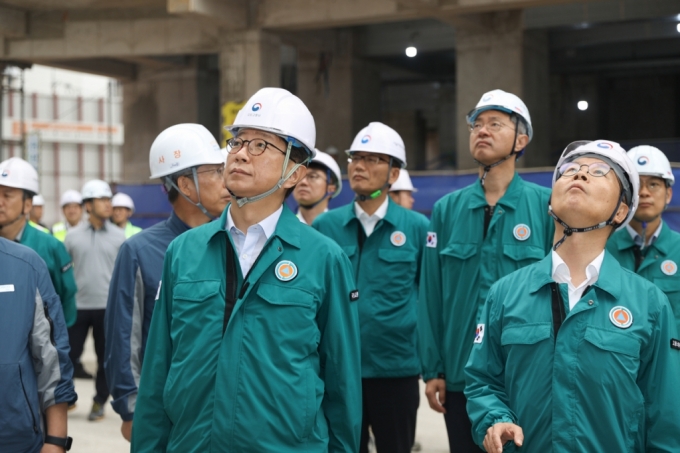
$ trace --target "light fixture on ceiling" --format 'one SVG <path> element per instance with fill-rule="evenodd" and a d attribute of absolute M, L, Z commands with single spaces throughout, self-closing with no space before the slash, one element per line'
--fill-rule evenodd
<path fill-rule="evenodd" d="M 414 46 L 410 46 L 405 49 L 405 53 L 407 57 L 412 58 L 416 56 L 417 54 L 417 48 Z"/>
<path fill-rule="evenodd" d="M 587 101 L 583 100 L 579 101 L 578 100 L 577 107 L 580 111 L 585 111 L 588 109 L 589 105 Z"/>

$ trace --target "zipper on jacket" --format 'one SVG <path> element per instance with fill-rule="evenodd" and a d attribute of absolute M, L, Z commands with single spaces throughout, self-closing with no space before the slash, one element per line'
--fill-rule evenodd
<path fill-rule="evenodd" d="M 22 389 L 28 409 L 31 415 L 31 417 L 33 425 L 33 429 L 35 433 L 38 433 L 38 428 L 37 426 L 35 417 L 31 408 L 30 404 L 24 385 L 22 373 L 21 368 L 21 366 L 19 366 L 19 370 L 21 385 Z"/>
<path fill-rule="evenodd" d="M 56 346 L 56 344 L 54 336 L 54 324 L 49 314 L 49 311 L 47 303 L 44 303 L 44 312 L 47 322 L 48 320 L 49 326 L 49 331 L 50 341 L 53 346 Z"/>

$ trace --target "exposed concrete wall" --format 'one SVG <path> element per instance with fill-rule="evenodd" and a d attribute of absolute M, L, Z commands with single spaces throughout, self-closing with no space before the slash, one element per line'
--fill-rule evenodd
<path fill-rule="evenodd" d="M 198 115 L 197 90 L 197 70 L 194 63 L 191 67 L 179 69 L 156 71 L 141 68 L 135 81 L 123 83 L 123 120 L 125 128 L 125 142 L 123 146 L 123 183 L 139 182 L 149 182 L 149 152 L 152 142 L 160 132 L 171 125 L 187 122 L 197 122 Z"/>
<path fill-rule="evenodd" d="M 556 164 L 552 156 L 552 151 L 550 147 L 550 95 L 549 52 L 547 30 L 531 30 L 524 32 L 524 40 L 523 45 L 524 53 L 523 94 L 522 98 L 530 113 L 534 132 L 534 136 L 524 155 L 518 162 L 518 166 L 527 167 L 550 166 Z"/>
<path fill-rule="evenodd" d="M 478 14 L 469 16 L 456 21 L 457 81 L 457 113 L 456 117 L 457 139 L 457 161 L 459 169 L 468 169 L 477 167 L 469 152 L 469 133 L 464 117 L 477 103 L 484 92 L 494 89 L 501 89 L 523 97 L 523 36 L 521 11 L 506 11 L 508 12 Z"/>

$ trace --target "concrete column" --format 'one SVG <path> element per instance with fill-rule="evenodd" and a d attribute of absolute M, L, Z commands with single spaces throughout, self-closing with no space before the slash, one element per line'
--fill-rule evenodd
<path fill-rule="evenodd" d="M 506 11 L 494 13 L 485 13 L 459 17 L 453 20 L 456 34 L 456 81 L 457 85 L 456 94 L 457 111 L 456 118 L 457 140 L 457 169 L 470 169 L 478 167 L 469 153 L 469 133 L 465 120 L 466 114 L 475 107 L 484 92 L 494 89 L 502 89 L 522 97 L 524 88 L 523 79 L 523 32 L 521 11 Z"/>
<path fill-rule="evenodd" d="M 220 99 L 222 105 L 227 102 L 244 102 L 262 87 L 279 87 L 281 78 L 281 42 L 278 36 L 259 30 L 247 30 L 247 31 L 228 33 L 224 39 L 224 44 L 219 54 L 220 78 Z"/>
<path fill-rule="evenodd" d="M 524 40 L 523 44 L 524 56 L 523 94 L 522 98 L 531 114 L 534 136 L 527 148 L 524 155 L 518 162 L 518 166 L 527 167 L 554 166 L 557 162 L 553 156 L 557 150 L 551 149 L 550 94 L 549 53 L 547 30 L 529 30 L 524 32 Z M 557 153 L 558 157 L 561 150 Z"/>
<path fill-rule="evenodd" d="M 144 183 L 149 181 L 149 151 L 154 139 L 164 129 L 174 124 L 198 121 L 197 70 L 195 63 L 186 67 L 158 70 L 140 67 L 136 80 L 123 83 L 123 120 L 125 128 L 125 142 L 123 146 L 123 181 L 127 183 Z"/>

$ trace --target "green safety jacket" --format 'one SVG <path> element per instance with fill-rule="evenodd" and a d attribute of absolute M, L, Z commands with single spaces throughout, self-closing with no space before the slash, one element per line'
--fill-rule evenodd
<path fill-rule="evenodd" d="M 204 453 L 215 452 L 241 453 L 246 452 L 358 452 L 362 414 L 359 334 L 356 297 L 350 263 L 337 244 L 300 222 L 285 205 L 275 230 L 247 276 L 242 276 L 236 252 L 232 252 L 234 264 L 227 273 L 228 246 L 235 251 L 231 237 L 225 230 L 228 206 L 220 219 L 185 232 L 171 243 L 165 255 L 163 274 L 149 332 L 135 412 L 132 452 Z M 231 315 L 225 308 L 227 294 L 236 298 Z M 227 287 L 226 281 L 233 277 L 237 285 Z"/>
<path fill-rule="evenodd" d="M 427 218 L 421 214 L 401 207 L 388 197 L 388 208 L 384 219 L 378 222 L 372 234 L 359 244 L 359 234 L 363 227 L 355 214 L 354 202 L 318 216 L 312 226 L 339 244 L 350 259 L 361 298 L 358 305 L 361 334 L 362 378 L 391 378 L 417 376 L 420 372 L 420 362 L 417 349 L 417 311 L 420 265 L 428 224 Z"/>
<path fill-rule="evenodd" d="M 473 340 L 469 339 L 472 349 L 466 369 L 467 411 L 473 426 L 473 439 L 481 447 L 488 428 L 497 422 L 513 422 L 522 428 L 525 439 L 520 450 L 509 442 L 504 451 L 529 453 L 618 452 L 636 453 L 653 452 L 680 452 L 680 341 L 672 342 L 677 335 L 672 312 L 666 297 L 656 286 L 622 267 L 609 253 L 605 253 L 598 280 L 586 290 L 570 312 L 567 284 L 558 285 L 566 315 L 555 339 L 553 321 L 552 256 L 508 275 L 491 288 Z"/>
<path fill-rule="evenodd" d="M 130 222 L 128 221 L 124 229 L 126 239 L 127 239 L 136 234 L 142 231 L 142 228 L 138 227 L 134 225 Z"/>
<path fill-rule="evenodd" d="M 32 249 L 45 261 L 55 290 L 61 301 L 62 306 L 67 327 L 71 327 L 75 323 L 77 315 L 75 296 L 77 292 L 77 288 L 74 276 L 72 259 L 62 242 L 52 236 L 33 227 L 28 222 L 23 231 L 21 238 L 20 243 Z"/>
<path fill-rule="evenodd" d="M 662 221 L 662 228 L 659 235 L 653 243 L 644 250 L 644 258 L 638 270 L 635 272 L 635 258 L 633 250 L 635 246 L 634 242 L 627 230 L 623 229 L 612 235 L 607 244 L 607 250 L 618 260 L 622 267 L 633 271 L 652 282 L 664 292 L 668 298 L 674 313 L 676 326 L 680 332 L 680 273 L 678 273 L 678 266 L 680 262 L 680 234 L 670 229 L 666 223 Z"/>
<path fill-rule="evenodd" d="M 31 220 L 29 220 L 28 223 L 30 225 L 36 229 L 45 233 L 50 234 L 51 234 L 50 230 L 47 228 Z"/>
<path fill-rule="evenodd" d="M 484 232 L 485 207 L 487 203 L 481 184 L 477 182 L 442 198 L 434 206 L 423 259 L 418 320 L 419 344 L 423 367 L 422 372 L 424 381 L 445 375 L 447 391 L 461 392 L 464 388 L 464 367 L 469 355 L 476 324 L 490 287 L 502 277 L 518 269 L 542 259 L 551 250 L 554 233 L 554 222 L 548 214 L 549 190 L 523 180 L 516 174 L 503 197 L 497 203 L 485 237 Z"/>

